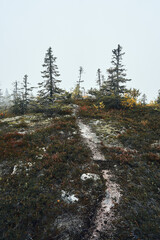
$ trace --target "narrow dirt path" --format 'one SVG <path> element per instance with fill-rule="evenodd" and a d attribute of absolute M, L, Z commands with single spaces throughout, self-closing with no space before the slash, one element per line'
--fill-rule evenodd
<path fill-rule="evenodd" d="M 93 155 L 93 160 L 105 160 L 105 158 L 98 149 L 96 144 L 100 142 L 97 137 L 95 133 L 93 132 L 92 131 L 90 127 L 82 122 L 82 120 L 78 120 L 78 125 L 81 131 L 81 134 L 82 136 L 85 140 L 87 144 L 91 150 Z"/>
<path fill-rule="evenodd" d="M 120 202 L 121 194 L 121 190 L 119 185 L 113 181 L 114 175 L 108 170 L 102 170 L 103 178 L 105 179 L 106 183 L 106 187 L 105 196 L 102 201 L 96 213 L 95 219 L 93 223 L 93 227 L 88 231 L 92 233 L 91 234 L 88 240 L 99 240 L 102 233 L 107 232 L 108 237 L 112 237 L 115 227 L 112 223 L 115 218 L 113 207 Z M 98 139 L 96 135 L 91 129 L 89 125 L 83 123 L 81 119 L 77 119 L 77 123 L 80 129 L 81 134 L 84 140 L 88 146 L 91 150 L 93 155 L 93 160 L 96 160 L 96 163 L 98 160 L 103 161 L 107 161 L 104 156 L 100 151 L 97 146 L 100 141 Z"/>

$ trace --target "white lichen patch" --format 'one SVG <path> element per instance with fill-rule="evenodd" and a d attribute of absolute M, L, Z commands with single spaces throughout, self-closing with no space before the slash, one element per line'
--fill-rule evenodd
<path fill-rule="evenodd" d="M 46 148 L 44 147 L 42 147 L 42 149 L 45 153 L 46 152 Z"/>
<path fill-rule="evenodd" d="M 60 192 L 62 192 L 61 196 L 63 201 L 65 201 L 67 203 L 74 203 L 80 200 L 76 197 L 75 196 L 74 194 L 71 194 L 63 190 Z"/>
<path fill-rule="evenodd" d="M 160 147 L 160 140 L 156 140 L 155 142 L 151 144 L 152 149 L 153 148 Z"/>
<path fill-rule="evenodd" d="M 40 124 L 44 125 L 49 124 L 51 123 L 52 119 L 53 118 L 48 118 L 46 119 L 42 119 L 40 122 Z"/>
<path fill-rule="evenodd" d="M 64 115 L 65 118 L 70 118 L 72 116 L 70 115 Z"/>
<path fill-rule="evenodd" d="M 92 120 L 91 123 L 92 124 L 96 126 L 97 127 L 95 128 L 101 132 L 105 132 L 107 134 L 112 134 L 117 130 L 109 123 L 107 123 L 103 120 Z"/>
<path fill-rule="evenodd" d="M 43 158 L 43 154 L 40 154 L 35 157 L 37 160 L 42 160 Z"/>
<path fill-rule="evenodd" d="M 18 132 L 16 133 L 24 135 L 28 133 L 28 131 L 22 129 Z"/>
<path fill-rule="evenodd" d="M 41 152 L 46 152 L 46 147 L 42 147 L 42 148 L 37 147 L 37 149 Z"/>
<path fill-rule="evenodd" d="M 37 114 L 32 115 L 28 115 L 18 116 L 12 117 L 1 119 L 1 122 L 6 122 L 10 124 L 11 125 L 16 125 L 22 123 L 30 124 L 32 125 L 33 123 L 33 126 L 37 123 L 32 121 L 41 121 L 42 119 L 42 114 L 40 117 L 39 114 L 35 115 Z M 47 121 L 48 123 L 48 120 Z"/>
<path fill-rule="evenodd" d="M 14 164 L 13 170 L 11 174 L 11 175 L 20 174 L 21 173 L 24 168 L 26 172 L 28 172 L 33 168 L 31 167 L 35 164 L 30 162 L 25 163 L 21 161 L 19 161 L 19 163 L 15 165 Z"/>
<path fill-rule="evenodd" d="M 81 179 L 82 180 L 84 181 L 88 179 L 93 179 L 95 181 L 100 180 L 100 176 L 97 174 L 89 173 L 85 173 L 87 174 L 82 174 Z"/>
<path fill-rule="evenodd" d="M 90 128 L 94 130 L 99 137 L 103 143 L 109 147 L 123 147 L 123 145 L 119 142 L 117 138 L 118 134 L 122 134 L 125 130 L 124 128 L 119 129 L 116 122 L 107 122 L 104 120 L 92 120 L 89 122 Z"/>
<path fill-rule="evenodd" d="M 1 122 L 11 122 L 19 120 L 21 117 L 22 116 L 15 116 L 17 117 L 13 117 L 1 119 Z"/>
<path fill-rule="evenodd" d="M 41 160 L 43 159 L 43 156 L 47 149 L 45 147 L 39 148 L 37 146 L 37 150 L 38 149 L 40 153 L 35 157 L 36 159 Z"/>

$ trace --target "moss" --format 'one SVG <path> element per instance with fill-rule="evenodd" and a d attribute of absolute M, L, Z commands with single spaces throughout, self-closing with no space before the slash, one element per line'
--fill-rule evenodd
<path fill-rule="evenodd" d="M 1 152 L 4 152 L 1 156 L 1 162 L 5 168 L 10 171 L 2 171 L 0 185 L 3 195 L 0 201 L 1 213 L 0 225 L 3 230 L 0 234 L 0 239 L 19 239 L 32 237 L 34 239 L 49 239 L 52 234 L 62 234 L 69 230 L 63 228 L 59 228 L 56 224 L 56 220 L 58 216 L 62 216 L 67 213 L 68 216 L 80 217 L 83 227 L 78 231 L 76 227 L 70 231 L 69 236 L 74 239 L 74 236 L 79 237 L 88 224 L 88 217 L 91 213 L 103 188 L 103 183 L 101 182 L 95 187 L 92 182 L 84 185 L 80 178 L 83 173 L 88 171 L 88 166 L 93 173 L 100 173 L 98 168 L 91 164 L 90 152 L 82 142 L 76 123 L 76 119 L 72 117 L 56 118 L 44 119 L 33 127 L 34 132 L 29 132 L 24 135 L 14 131 L 9 125 L 8 130 L 8 134 L 4 132 L 0 139 Z M 73 204 L 66 204 L 61 197 L 61 190 L 75 193 L 79 201 Z M 12 174 L 15 166 L 17 170 Z M 93 197 L 89 198 L 91 192 Z M 42 156 L 40 159 L 36 156 Z M 22 127 L 18 126 L 17 130 Z M 9 129 L 13 130 L 9 132 Z M 7 159 L 7 164 L 5 163 Z"/>
<path fill-rule="evenodd" d="M 102 149 L 108 162 L 109 168 L 114 172 L 118 182 L 123 190 L 123 195 L 120 204 L 116 206 L 116 211 L 119 217 L 115 220 L 114 224 L 117 229 L 113 237 L 114 240 L 123 239 L 158 239 L 160 231 L 159 224 L 160 226 L 160 213 L 158 205 L 159 199 L 159 192 L 160 187 L 158 179 L 159 177 L 159 149 L 158 144 L 154 145 L 155 141 L 158 142 L 159 136 L 159 125 L 160 115 L 151 109 L 137 109 L 132 111 L 128 110 L 120 111 L 115 110 L 115 111 L 110 112 L 110 118 L 107 112 L 107 122 L 110 121 L 111 126 L 112 124 L 111 120 L 116 118 L 117 124 L 116 124 L 120 131 L 123 129 L 123 132 L 117 134 L 117 139 L 126 147 L 109 147 L 103 139 L 105 135 L 105 130 L 101 138 L 103 143 L 102 145 Z M 103 239 L 108 238 L 107 233 L 103 233 Z M 102 134 L 101 128 L 96 127 L 96 130 Z M 113 123 L 114 126 L 115 119 Z"/>
<path fill-rule="evenodd" d="M 64 109 L 62 115 L 60 112 L 49 118 L 42 114 L 28 115 L 21 117 L 14 118 L 2 119 L 0 123 L 1 128 L 0 145 L 0 150 L 1 154 L 0 159 L 0 186 L 2 193 L 2 197 L 0 200 L 1 216 L 0 221 L 1 226 L 0 239 L 52 239 L 53 235 L 59 239 L 67 236 L 71 239 L 82 239 L 86 232 L 99 201 L 104 194 L 104 184 L 102 179 L 96 182 L 89 180 L 84 183 L 80 178 L 83 173 L 91 172 L 100 175 L 100 169 L 110 169 L 116 177 L 116 181 L 120 184 L 123 194 L 120 204 L 115 206 L 114 212 L 117 217 L 113 224 L 117 229 L 112 238 L 113 240 L 126 239 L 159 239 L 160 227 L 159 195 L 160 189 L 159 178 L 160 176 L 159 171 L 160 163 L 159 159 L 160 149 L 158 144 L 160 133 L 160 112 L 156 111 L 152 108 L 137 108 L 125 110 L 118 110 L 114 109 L 97 111 L 93 106 L 96 102 L 93 100 L 78 100 L 77 103 L 83 108 L 78 112 L 79 116 L 85 117 L 85 121 L 89 123 L 101 140 L 100 146 L 107 160 L 100 163 L 100 168 L 92 160 L 90 151 L 84 144 L 81 138 L 76 122 L 76 118 L 70 115 L 70 108 Z M 73 204 L 67 204 L 61 197 L 62 190 L 74 194 L 80 200 Z M 66 224 L 61 224 L 69 216 L 72 220 L 76 219 L 79 221 L 74 221 L 74 228 L 66 229 Z M 25 135 L 18 132 L 23 127 L 19 125 L 22 118 L 28 124 Z M 107 233 L 103 232 L 100 239 L 108 239 Z M 9 124 L 10 121 L 17 125 L 16 132 L 14 127 Z M 12 174 L 15 166 L 19 169 L 16 174 Z M 79 223 L 82 227 L 76 230 Z M 56 222 L 60 216 L 60 223 Z M 29 125 L 27 121 L 32 122 Z"/>

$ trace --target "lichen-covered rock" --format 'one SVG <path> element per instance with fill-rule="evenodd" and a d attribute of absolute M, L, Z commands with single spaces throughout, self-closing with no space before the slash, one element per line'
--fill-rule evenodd
<path fill-rule="evenodd" d="M 86 174 L 82 174 L 81 179 L 82 180 L 84 181 L 90 179 L 94 179 L 92 180 L 96 181 L 100 179 L 100 177 L 98 174 L 88 173 L 84 173 Z"/>
<path fill-rule="evenodd" d="M 63 200 L 67 203 L 74 203 L 78 201 L 79 199 L 77 197 L 76 198 L 74 194 L 71 194 L 63 190 L 62 191 L 62 196 L 61 194 L 62 200 Z"/>

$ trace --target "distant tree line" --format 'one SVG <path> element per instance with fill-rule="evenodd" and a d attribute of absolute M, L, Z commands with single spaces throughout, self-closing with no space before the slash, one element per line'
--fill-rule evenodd
<path fill-rule="evenodd" d="M 43 111 L 54 112 L 54 104 L 55 100 L 60 99 L 67 99 L 72 98 L 77 99 L 81 98 L 85 93 L 85 89 L 80 86 L 83 81 L 82 76 L 84 72 L 82 65 L 79 69 L 79 74 L 75 89 L 70 93 L 65 91 L 58 87 L 58 84 L 61 82 L 60 75 L 56 61 L 57 58 L 53 55 L 52 47 L 49 47 L 45 55 L 42 74 L 43 81 L 39 82 L 37 87 L 31 87 L 28 80 L 28 76 L 29 75 L 25 74 L 21 83 L 17 81 L 13 82 L 13 91 L 10 96 L 7 90 L 4 97 L 1 88 L 0 91 L 0 108 L 1 110 L 5 109 L 9 106 L 11 110 L 14 114 L 24 114 L 30 111 L 45 112 Z M 121 100 L 126 93 L 130 98 L 137 99 L 140 95 L 139 90 L 135 89 L 126 89 L 126 83 L 132 80 L 126 77 L 126 70 L 122 62 L 123 55 L 126 53 L 122 51 L 122 48 L 119 44 L 118 47 L 112 51 L 111 67 L 106 70 L 108 76 L 106 80 L 99 67 L 97 73 L 97 78 L 96 82 L 99 88 L 92 88 L 87 92 L 91 97 L 103 102 L 110 107 L 121 108 Z M 143 94 L 140 102 L 144 105 L 146 104 L 147 98 L 145 94 Z M 38 88 L 37 96 L 35 98 L 33 95 L 33 89 Z M 160 105 L 160 89 L 158 95 L 156 102 Z M 82 95 L 82 88 L 84 93 Z"/>
<path fill-rule="evenodd" d="M 17 81 L 13 82 L 13 92 L 11 95 L 11 108 L 13 113 L 18 114 L 24 114 L 30 111 L 34 110 L 38 111 L 42 111 L 52 106 L 55 100 L 58 96 L 59 95 L 64 92 L 62 89 L 58 88 L 57 83 L 62 82 L 59 78 L 60 74 L 59 75 L 58 67 L 56 64 L 56 57 L 53 56 L 52 49 L 50 46 L 46 53 L 44 60 L 44 64 L 42 65 L 44 69 L 41 73 L 42 73 L 42 78 L 44 78 L 43 82 L 38 83 L 38 87 L 30 87 L 30 84 L 28 80 L 28 76 L 26 73 L 24 76 L 22 83 L 20 83 Z M 32 91 L 34 88 L 38 88 L 38 93 L 36 97 L 33 97 L 33 95 Z M 0 102 L 3 99 L 1 91 L 0 92 Z"/>

